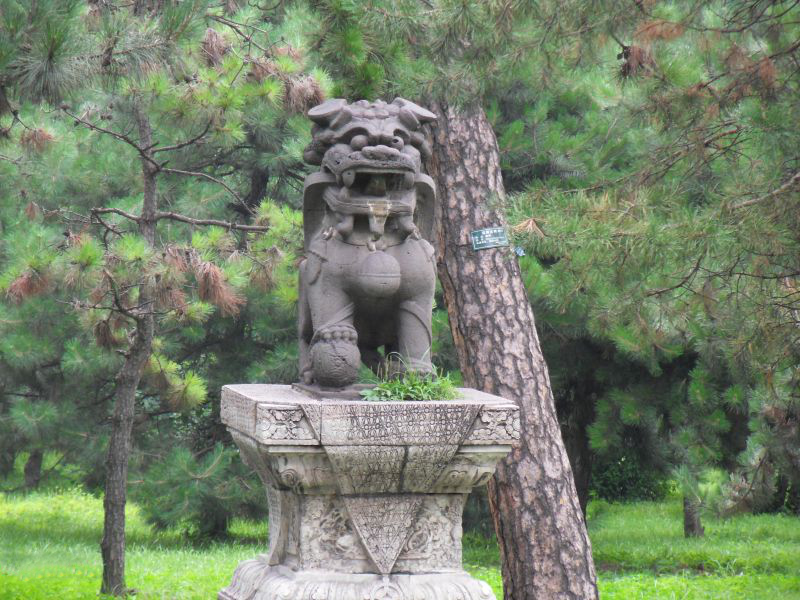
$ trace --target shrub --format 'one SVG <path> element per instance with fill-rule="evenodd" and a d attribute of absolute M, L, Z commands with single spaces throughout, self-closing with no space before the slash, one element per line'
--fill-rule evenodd
<path fill-rule="evenodd" d="M 669 490 L 669 482 L 666 476 L 652 467 L 645 465 L 634 456 L 624 455 L 619 458 L 596 463 L 593 467 L 591 489 L 594 496 L 611 501 L 634 500 L 659 500 L 664 498 Z"/>

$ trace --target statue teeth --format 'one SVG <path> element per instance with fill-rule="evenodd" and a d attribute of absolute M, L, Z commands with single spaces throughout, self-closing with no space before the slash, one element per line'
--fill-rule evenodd
<path fill-rule="evenodd" d="M 343 172 L 342 177 L 343 182 L 346 187 L 351 188 L 355 180 L 355 172 L 351 170 L 347 170 Z"/>

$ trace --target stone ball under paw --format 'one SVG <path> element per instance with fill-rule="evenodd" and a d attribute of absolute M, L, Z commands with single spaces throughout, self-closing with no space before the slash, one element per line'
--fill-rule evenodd
<path fill-rule="evenodd" d="M 326 387 L 343 387 L 351 384 L 356 381 L 360 364 L 360 353 L 356 345 L 340 339 L 334 339 L 329 341 L 318 341 L 311 349 L 311 358 L 313 366 L 314 379 L 317 384 Z"/>
<path fill-rule="evenodd" d="M 372 252 L 362 260 L 355 275 L 354 283 L 357 290 L 367 296 L 377 298 L 387 298 L 395 294 L 399 288 L 401 281 L 401 268 L 397 260 L 387 253 L 381 251 Z"/>

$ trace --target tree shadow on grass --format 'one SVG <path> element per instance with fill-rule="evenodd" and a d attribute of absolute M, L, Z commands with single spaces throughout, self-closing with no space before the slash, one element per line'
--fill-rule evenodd
<path fill-rule="evenodd" d="M 102 499 L 81 491 L 73 490 L 54 494 L 0 495 L 0 548 L 5 556 L 19 553 L 14 550 L 25 547 L 59 545 L 71 546 L 82 545 L 96 547 L 101 542 L 103 526 L 103 514 Z M 253 546 L 266 547 L 267 533 L 266 523 L 241 520 L 233 520 L 225 536 L 210 538 L 193 535 L 189 528 L 173 528 L 160 530 L 147 523 L 134 504 L 129 504 L 126 514 L 126 531 L 128 548 L 203 549 L 216 545 Z"/>

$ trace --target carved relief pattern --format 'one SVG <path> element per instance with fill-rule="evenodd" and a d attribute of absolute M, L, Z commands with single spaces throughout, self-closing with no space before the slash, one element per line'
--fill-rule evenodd
<path fill-rule="evenodd" d="M 493 470 L 487 469 L 483 469 L 469 463 L 462 463 L 454 465 L 444 473 L 437 483 L 437 491 L 444 488 L 462 490 L 466 492 L 473 488 L 487 484 L 493 473 Z"/>
<path fill-rule="evenodd" d="M 359 538 L 350 521 L 348 513 L 341 501 L 333 496 L 307 496 L 305 502 L 302 528 L 300 537 L 302 561 L 302 567 L 306 569 L 328 569 L 335 570 L 353 568 L 352 561 L 368 561 L 369 558 Z"/>
<path fill-rule="evenodd" d="M 279 472 L 279 479 L 282 485 L 288 488 L 297 494 L 301 486 L 301 474 L 293 468 L 286 468 Z"/>
<path fill-rule="evenodd" d="M 481 412 L 465 441 L 467 443 L 489 443 L 494 444 L 509 443 L 519 440 L 520 434 L 520 422 L 518 408 L 497 409 L 485 407 Z"/>
<path fill-rule="evenodd" d="M 371 403 L 360 402 L 322 405 L 322 425 L 321 440 L 324 445 L 340 444 L 363 445 L 405 445 L 409 444 L 420 445 L 459 444 L 475 419 L 480 405 L 458 404 L 417 404 L 378 405 Z"/>
<path fill-rule="evenodd" d="M 297 452 L 285 447 L 263 446 L 264 460 L 268 462 L 276 486 L 283 489 L 287 489 L 300 493 L 313 490 L 317 493 L 334 493 L 338 490 L 336 479 L 327 456 L 324 451 L 310 448 L 304 452 Z"/>
<path fill-rule="evenodd" d="M 303 410 L 295 407 L 277 407 L 273 405 L 262 405 L 257 406 L 257 423 L 256 436 L 258 440 L 264 443 L 271 441 L 297 441 L 304 440 L 316 442 L 313 431 L 305 418 Z"/>
<path fill-rule="evenodd" d="M 464 453 L 458 453 L 440 476 L 431 489 L 438 493 L 451 493 L 455 492 L 468 493 L 472 488 L 486 484 L 494 472 L 496 462 L 503 458 L 506 454 L 505 450 L 495 451 L 496 452 Z"/>
<path fill-rule="evenodd" d="M 426 496 L 417 519 L 395 565 L 395 571 L 410 571 L 444 569 L 460 569 L 462 560 L 461 545 L 462 530 L 461 525 L 461 518 L 465 496 L 460 494 Z"/>
<path fill-rule="evenodd" d="M 387 580 L 384 580 L 376 584 L 370 593 L 369 600 L 403 600 L 403 592 L 401 588 Z"/>
<path fill-rule="evenodd" d="M 375 447 L 361 446 L 329 446 L 326 450 L 338 479 L 340 492 L 344 494 L 365 493 L 398 492 L 400 483 L 405 453 L 404 447 L 390 446 L 379 446 Z"/>
<path fill-rule="evenodd" d="M 422 495 L 403 494 L 401 495 L 366 496 L 348 496 L 342 497 L 352 522 L 363 544 L 379 572 L 385 574 L 390 573 L 395 562 L 410 533 L 423 498 Z"/>
<path fill-rule="evenodd" d="M 269 568 L 259 559 L 242 562 L 234 574 L 232 584 L 219 593 L 219 600 L 241 600 L 254 598 L 268 598 L 272 600 L 496 600 L 488 583 L 473 579 L 463 571 L 439 574 L 409 575 L 383 577 L 374 575 L 354 575 L 347 579 L 331 572 L 317 571 L 307 574 L 280 568 Z"/>
<path fill-rule="evenodd" d="M 409 446 L 408 451 L 407 461 L 403 471 L 403 491 L 418 492 L 429 492 L 433 483 L 437 480 L 448 465 L 458 449 L 458 445 L 442 445 L 440 446 Z"/>

